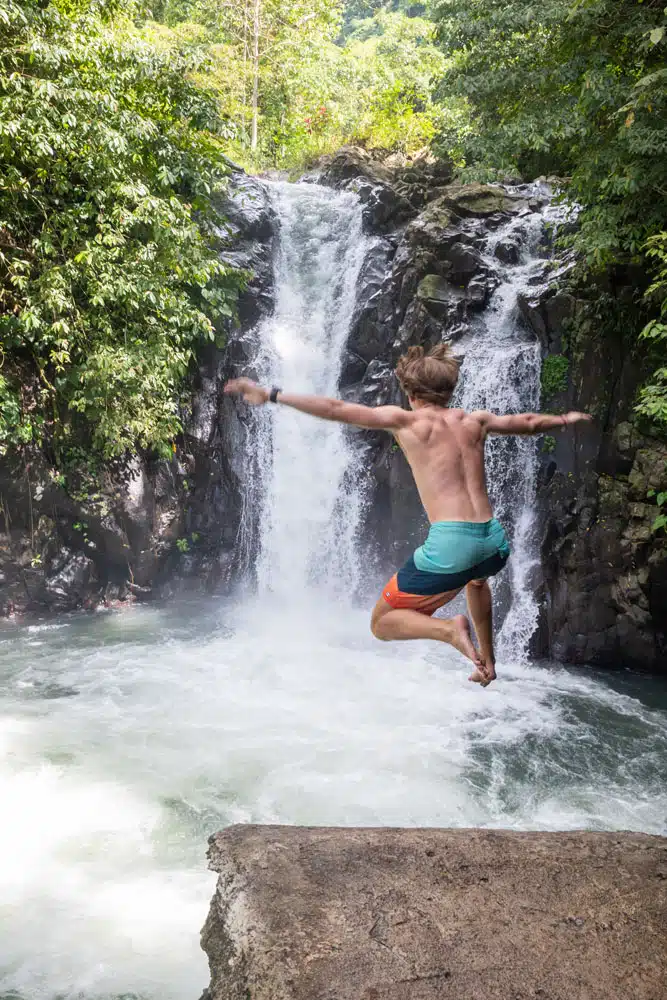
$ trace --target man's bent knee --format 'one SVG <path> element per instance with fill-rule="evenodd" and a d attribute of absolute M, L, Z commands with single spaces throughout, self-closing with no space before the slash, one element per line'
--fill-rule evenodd
<path fill-rule="evenodd" d="M 371 631 L 374 637 L 379 640 L 384 641 L 388 641 L 388 637 L 384 634 L 382 624 L 381 618 L 376 619 L 372 617 L 371 622 Z"/>
<path fill-rule="evenodd" d="M 482 579 L 476 579 L 469 581 L 469 585 L 476 587 L 481 587 L 488 582 L 486 577 Z"/>
<path fill-rule="evenodd" d="M 371 632 L 375 638 L 384 641 L 388 641 L 388 637 L 384 634 L 384 630 L 382 626 L 382 620 L 387 613 L 393 609 L 383 600 L 377 604 L 372 613 L 370 625 Z"/>

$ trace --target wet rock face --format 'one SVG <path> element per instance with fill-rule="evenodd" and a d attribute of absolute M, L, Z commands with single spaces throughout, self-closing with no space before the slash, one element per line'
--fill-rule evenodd
<path fill-rule="evenodd" d="M 383 163 L 374 159 L 363 149 L 356 147 L 345 147 L 332 157 L 324 158 L 319 181 L 334 188 L 356 191 L 363 205 L 363 215 L 366 227 L 371 232 L 389 232 L 418 213 L 451 179 L 451 167 L 448 162 L 436 161 L 430 157 L 424 157 L 409 161 L 399 156 L 388 157 Z"/>
<path fill-rule="evenodd" d="M 241 416 L 221 391 L 227 379 L 248 370 L 249 345 L 247 331 L 273 308 L 272 244 L 277 222 L 265 185 L 239 172 L 232 176 L 228 195 L 220 202 L 220 255 L 233 266 L 250 269 L 254 275 L 239 301 L 240 329 L 230 332 L 225 349 L 207 348 L 201 352 L 199 369 L 183 417 L 184 433 L 171 462 L 159 461 L 144 455 L 103 469 L 94 486 L 83 480 L 69 483 L 66 491 L 38 451 L 19 467 L 0 461 L 0 580 L 0 614 L 26 610 L 67 610 L 132 598 L 144 599 L 171 593 L 177 586 L 214 587 L 228 580 L 233 573 L 236 536 L 241 515 L 239 444 L 244 433 Z"/>
<path fill-rule="evenodd" d="M 554 437 L 554 450 L 544 458 L 537 496 L 542 532 L 543 602 L 536 652 L 568 662 L 665 672 L 667 647 L 667 539 L 652 528 L 658 510 L 651 495 L 667 490 L 667 442 L 644 436 L 632 422 L 632 406 L 644 373 L 638 368 L 635 353 L 615 334 L 580 322 L 587 304 L 554 287 L 538 289 L 520 303 L 523 313 L 544 344 L 546 354 L 563 354 L 570 361 L 566 387 L 545 400 L 545 408 L 586 410 L 596 418 L 591 427 Z"/>
<path fill-rule="evenodd" d="M 243 327 L 248 328 L 273 309 L 272 266 L 273 238 L 276 231 L 277 221 L 267 188 L 255 179 L 240 173 L 233 176 L 227 196 L 220 203 L 220 213 L 226 220 L 219 230 L 222 247 L 221 258 L 234 267 L 246 270 L 253 275 L 247 288 L 241 295 L 239 302 L 239 316 Z"/>
<path fill-rule="evenodd" d="M 556 1000 L 654 1000 L 667 994 L 667 842 L 664 838 L 618 833 L 525 833 L 473 830 L 316 829 L 248 826 L 231 828 L 210 839 L 209 862 L 220 878 L 201 937 L 212 977 L 202 1000 L 361 1000 L 497 1000 L 501 998 L 552 998 Z M 488 932 L 480 939 L 480 913 Z"/>

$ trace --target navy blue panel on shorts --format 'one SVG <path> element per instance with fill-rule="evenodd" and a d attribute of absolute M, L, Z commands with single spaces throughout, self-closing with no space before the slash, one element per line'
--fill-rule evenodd
<path fill-rule="evenodd" d="M 467 569 L 452 573 L 444 574 L 428 572 L 418 569 L 412 555 L 398 572 L 397 579 L 399 590 L 405 594 L 429 596 L 459 589 L 474 579 L 482 579 L 495 575 L 504 568 L 510 552 L 502 553 L 498 551 L 485 560 Z"/>

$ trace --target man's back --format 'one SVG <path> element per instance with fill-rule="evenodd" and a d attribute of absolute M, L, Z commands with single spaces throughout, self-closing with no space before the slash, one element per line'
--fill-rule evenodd
<path fill-rule="evenodd" d="M 395 435 L 411 467 L 418 490 L 430 522 L 446 521 L 486 522 L 493 516 L 486 488 L 484 465 L 484 443 L 486 434 L 479 418 L 462 410 L 433 406 L 425 406 L 411 412 L 409 421 Z"/>

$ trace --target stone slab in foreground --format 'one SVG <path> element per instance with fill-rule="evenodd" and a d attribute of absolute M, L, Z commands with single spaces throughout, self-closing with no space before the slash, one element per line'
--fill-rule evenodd
<path fill-rule="evenodd" d="M 236 826 L 210 838 L 210 867 L 221 874 L 201 939 L 212 969 L 208 1000 L 501 1000 L 661 1000 L 667 999 L 667 839 L 632 834 L 564 833 L 520 833 L 503 831 L 356 829 Z"/>

